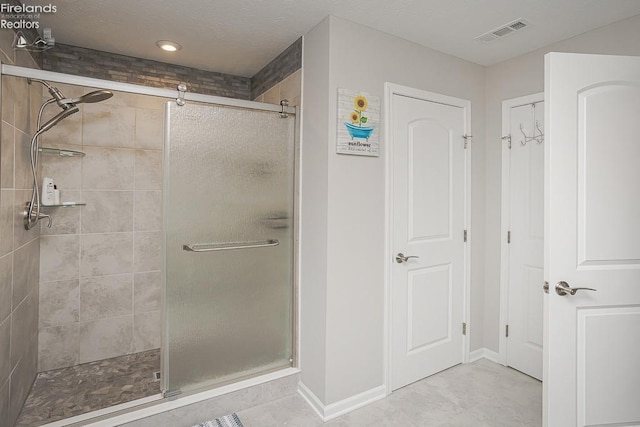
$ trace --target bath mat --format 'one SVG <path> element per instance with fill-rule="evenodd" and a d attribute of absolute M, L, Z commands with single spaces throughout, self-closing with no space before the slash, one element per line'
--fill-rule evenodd
<path fill-rule="evenodd" d="M 214 420 L 199 424 L 192 427 L 244 427 L 242 423 L 235 412 L 233 414 L 221 417 Z"/>

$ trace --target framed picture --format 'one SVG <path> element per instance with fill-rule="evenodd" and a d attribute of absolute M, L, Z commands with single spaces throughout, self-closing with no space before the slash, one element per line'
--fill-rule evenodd
<path fill-rule="evenodd" d="M 380 97 L 356 90 L 338 89 L 338 103 L 337 136 L 336 153 L 343 154 L 370 156 L 379 156 L 380 110 Z"/>

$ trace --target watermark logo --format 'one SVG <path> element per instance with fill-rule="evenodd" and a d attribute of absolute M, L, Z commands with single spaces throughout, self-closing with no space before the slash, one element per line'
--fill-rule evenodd
<path fill-rule="evenodd" d="M 40 29 L 40 24 L 39 20 L 42 14 L 56 13 L 57 9 L 57 6 L 51 4 L 43 5 L 32 5 L 22 4 L 16 5 L 8 3 L 0 3 L 0 12 L 2 16 L 0 20 L 0 29 L 7 29 L 17 30 L 30 29 Z"/>

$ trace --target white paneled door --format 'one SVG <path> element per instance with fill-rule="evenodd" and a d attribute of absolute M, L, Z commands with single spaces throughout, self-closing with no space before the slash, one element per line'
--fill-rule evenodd
<path fill-rule="evenodd" d="M 546 140 L 545 145 L 545 279 L 549 284 L 547 323 L 545 327 L 544 418 L 546 426 L 640 426 L 640 73 L 640 57 L 628 57 L 551 53 L 545 57 Z"/>
<path fill-rule="evenodd" d="M 541 94 L 536 101 L 511 107 L 507 112 L 509 124 L 510 146 L 505 147 L 508 160 L 508 177 L 503 181 L 508 187 L 506 216 L 503 220 L 507 227 L 506 245 L 507 257 L 506 282 L 502 285 L 507 287 L 508 313 L 504 330 L 506 345 L 506 364 L 537 379 L 542 379 L 543 309 L 543 293 L 541 287 L 543 280 L 543 246 L 544 224 L 543 198 L 544 178 L 544 104 Z"/>
<path fill-rule="evenodd" d="M 462 362 L 463 352 L 463 337 L 462 333 L 465 272 L 465 142 L 464 138 L 470 107 L 467 101 L 420 92 L 412 96 L 395 94 L 391 97 L 392 179 L 392 249 L 391 312 L 391 355 L 390 383 L 393 390 Z"/>

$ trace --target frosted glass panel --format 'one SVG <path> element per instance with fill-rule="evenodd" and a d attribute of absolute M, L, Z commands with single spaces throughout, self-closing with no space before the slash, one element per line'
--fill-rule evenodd
<path fill-rule="evenodd" d="M 294 117 L 280 118 L 277 113 L 218 106 L 188 104 L 181 107 L 172 102 L 167 104 L 167 131 L 165 137 L 165 165 L 166 271 L 164 388 L 169 391 L 195 389 L 232 381 L 290 365 L 292 350 L 292 306 Z"/>

